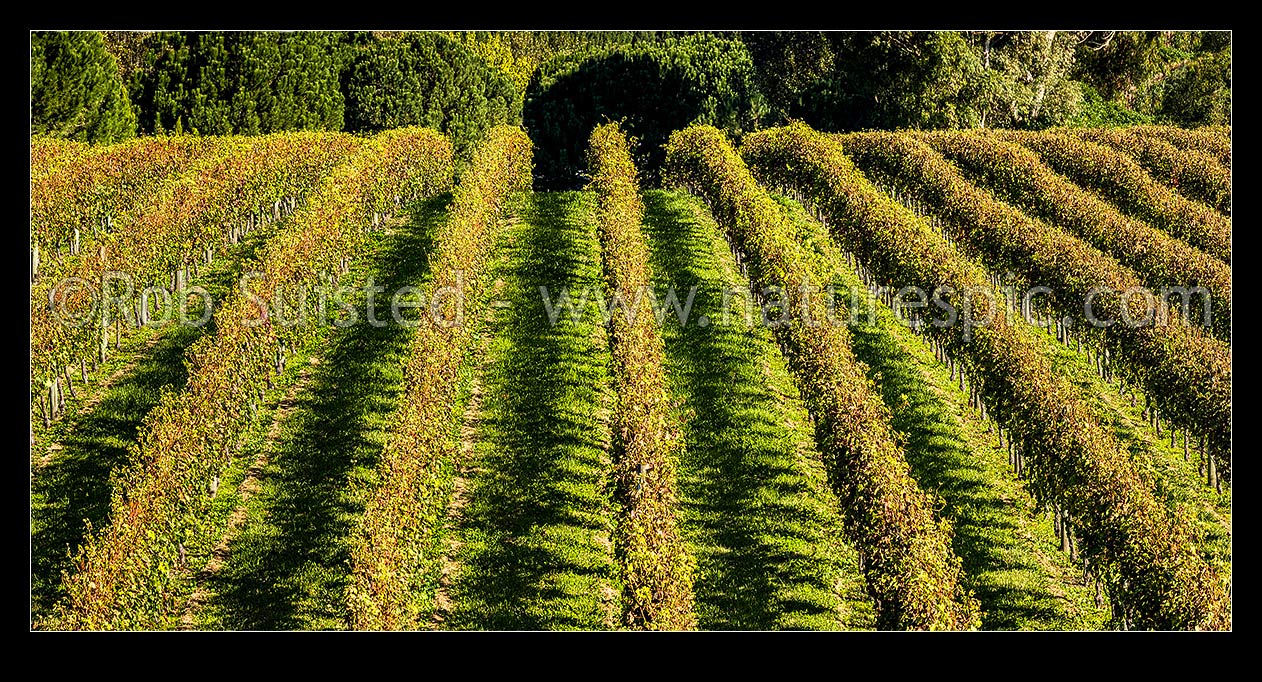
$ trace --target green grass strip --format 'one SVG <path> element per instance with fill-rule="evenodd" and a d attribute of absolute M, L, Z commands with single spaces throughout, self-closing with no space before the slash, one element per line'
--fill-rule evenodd
<path fill-rule="evenodd" d="M 308 385 L 298 393 L 274 440 L 269 442 L 262 428 L 252 436 L 236 461 L 238 478 L 258 458 L 266 463 L 256 474 L 258 487 L 243 504 L 244 521 L 228 540 L 227 555 L 218 571 L 197 576 L 186 589 L 199 588 L 208 594 L 193 616 L 194 626 L 205 629 L 255 630 L 343 629 L 350 622 L 344 592 L 349 581 L 351 532 L 362 513 L 369 489 L 377 482 L 376 465 L 393 422 L 394 410 L 403 388 L 403 369 L 414 330 L 391 321 L 383 327 L 363 323 L 368 312 L 362 291 L 349 300 L 362 323 L 341 328 L 330 327 L 289 365 L 308 368 Z M 450 194 L 416 203 L 408 222 L 374 237 L 348 275 L 358 282 L 368 277 L 389 292 L 424 280 L 434 231 L 444 216 Z M 222 527 L 241 500 L 238 490 L 215 508 Z M 207 534 L 189 553 L 207 559 L 222 535 Z M 377 317 L 385 315 L 378 296 Z"/>
<path fill-rule="evenodd" d="M 444 616 L 445 627 L 456 629 L 600 629 L 618 626 L 621 588 L 612 547 L 615 511 L 612 498 L 609 419 L 612 402 L 609 350 L 593 295 L 581 305 L 579 291 L 600 289 L 602 275 L 590 193 L 535 193 L 520 222 L 508 230 L 503 269 L 492 275 L 504 281 L 497 297 L 511 305 L 496 310 L 482 383 L 482 404 L 471 455 L 459 465 L 467 482 L 467 500 L 451 523 L 458 549 L 452 558 L 458 567 L 450 590 L 452 611 Z M 552 326 L 538 287 L 547 286 L 554 303 L 562 287 L 568 287 L 581 318 L 576 323 L 563 308 Z"/>
<path fill-rule="evenodd" d="M 698 560 L 695 609 L 701 630 L 862 630 L 875 628 L 875 615 L 855 549 L 846 542 L 839 501 L 830 488 L 803 402 L 770 331 L 762 326 L 722 325 L 722 291 L 729 286 L 748 286 L 702 202 L 681 192 L 647 191 L 645 230 L 650 237 L 657 288 L 674 287 L 682 305 L 691 286 L 699 287 L 686 325 L 671 311 L 663 319 L 668 378 L 687 415 L 679 477 L 683 531 Z M 717 323 L 699 326 L 700 316 Z"/>
<path fill-rule="evenodd" d="M 776 196 L 798 229 L 799 237 L 816 256 L 819 268 L 828 273 L 841 297 L 838 310 L 860 310 L 859 324 L 851 326 L 854 349 L 892 414 L 892 426 L 906 438 L 906 455 L 914 476 L 921 487 L 941 497 L 945 504 L 942 514 L 952 521 L 952 545 L 965 567 L 964 585 L 973 592 L 981 604 L 982 630 L 1090 630 L 1103 628 L 1109 619 L 1108 609 L 1098 606 L 1080 568 L 1059 551 L 1051 520 L 1038 512 L 1035 500 L 1013 476 L 993 425 L 968 406 L 968 392 L 960 390 L 946 366 L 938 362 L 930 345 L 896 317 L 892 309 L 872 297 L 821 224 L 793 199 Z M 869 308 L 875 313 L 874 324 L 867 323 Z"/>

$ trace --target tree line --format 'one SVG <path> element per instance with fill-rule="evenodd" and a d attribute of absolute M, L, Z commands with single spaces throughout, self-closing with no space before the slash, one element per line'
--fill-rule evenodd
<path fill-rule="evenodd" d="M 643 143 L 640 161 L 651 176 L 659 164 L 660 145 L 671 131 L 692 123 L 712 124 L 737 134 L 800 119 L 819 130 L 1091 127 L 1154 123 L 1190 126 L 1230 124 L 1230 33 L 1223 32 L 1020 31 L 866 32 L 539 32 L 38 32 L 32 34 L 32 133 L 103 143 L 155 133 L 254 134 L 306 129 L 370 132 L 410 125 L 432 126 L 450 135 L 459 155 L 466 158 L 474 141 L 495 124 L 524 124 L 538 148 L 536 156 L 545 184 L 581 186 L 582 149 L 591 128 L 605 120 L 626 120 L 625 129 Z"/>
<path fill-rule="evenodd" d="M 448 132 L 461 152 L 492 125 L 520 120 L 520 96 L 509 76 L 459 41 L 436 33 L 412 33 L 396 36 L 354 32 L 175 32 L 149 33 L 50 32 L 32 34 L 32 132 L 105 144 L 137 135 L 188 134 L 215 135 L 253 135 L 296 130 L 337 130 L 370 133 L 414 124 Z"/>

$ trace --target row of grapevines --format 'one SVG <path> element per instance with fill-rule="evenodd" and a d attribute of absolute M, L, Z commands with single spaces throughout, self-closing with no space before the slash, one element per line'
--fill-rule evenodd
<path fill-rule="evenodd" d="M 1132 129 L 1112 128 L 1108 129 L 1074 129 L 1069 131 L 1088 141 L 1107 146 L 1131 156 L 1157 180 L 1165 184 L 1189 199 L 1207 204 L 1224 214 L 1230 214 L 1231 176 L 1229 170 L 1207 153 L 1194 149 L 1180 149 L 1166 141 L 1142 135 Z"/>
<path fill-rule="evenodd" d="M 457 416 L 453 412 L 464 362 L 481 315 L 468 311 L 466 319 L 458 319 L 455 296 L 440 296 L 441 306 L 434 309 L 435 293 L 448 288 L 467 302 L 479 301 L 487 288 L 486 265 L 494 250 L 511 193 L 528 189 L 531 181 L 531 141 L 519 128 L 503 126 L 491 130 L 476 150 L 471 164 L 460 178 L 449 214 L 435 241 L 435 250 L 429 259 L 432 280 L 421 291 L 430 308 L 416 328 L 405 373 L 404 388 L 379 466 L 380 483 L 372 493 L 351 544 L 351 580 L 347 595 L 352 629 L 409 629 L 417 627 L 420 615 L 414 591 L 427 577 L 436 560 L 437 538 L 446 504 L 445 490 L 438 482 L 443 464 L 453 455 L 451 436 Z"/>
<path fill-rule="evenodd" d="M 988 131 L 1002 139 L 1017 142 L 1035 151 L 1047 165 L 1085 188 L 1098 192 L 1124 212 L 1229 263 L 1231 247 L 1230 220 L 1210 207 L 1187 199 L 1156 181 L 1130 157 L 1115 150 L 1068 135 L 1049 132 L 1003 131 Z"/>
<path fill-rule="evenodd" d="M 214 163 L 233 148 L 223 138 L 163 137 L 134 139 L 117 145 L 92 147 L 70 164 L 31 183 L 31 240 L 32 290 L 31 309 L 33 352 L 32 396 L 37 396 L 46 421 L 56 415 L 64 398 L 63 386 L 73 391 L 73 368 L 66 365 L 78 359 L 81 379 L 86 382 L 86 357 L 97 359 L 103 352 L 92 353 L 92 344 L 99 339 L 99 324 L 87 322 L 79 316 L 88 314 L 82 306 L 89 300 L 84 291 L 73 291 L 74 300 L 55 300 L 67 278 L 93 283 L 101 290 L 101 274 L 107 270 L 104 254 L 120 237 L 108 233 L 128 227 L 136 212 L 153 207 L 155 199 L 167 196 L 166 190 L 198 164 Z M 65 305 L 61 311 L 84 325 L 78 329 L 65 328 L 51 314 L 53 305 Z M 65 361 L 56 363 L 57 372 L 47 362 L 50 353 Z M 161 239 L 161 234 L 144 234 L 144 239 Z"/>
<path fill-rule="evenodd" d="M 962 324 L 930 325 L 927 331 L 962 361 L 984 396 L 989 411 L 1022 447 L 1027 464 L 1028 484 L 1038 500 L 1058 505 L 1073 519 L 1085 558 L 1106 584 L 1125 621 L 1147 629 L 1230 629 L 1230 600 L 1224 580 L 1198 554 L 1185 524 L 1172 517 L 1143 481 L 1116 438 L 1095 420 L 1074 386 L 1054 372 L 1049 360 L 1042 356 L 1030 330 L 1000 314 L 981 327 Z M 747 137 L 743 153 L 766 183 L 796 190 L 824 215 L 836 239 L 884 281 L 938 292 L 957 310 L 963 310 L 971 292 L 990 289 L 985 273 L 965 259 L 931 226 L 872 185 L 834 141 L 802 124 L 757 133 Z"/>
<path fill-rule="evenodd" d="M 55 277 L 55 271 L 47 272 L 49 266 L 65 252 L 73 255 L 82 250 L 91 251 L 91 239 L 110 229 L 112 219 L 145 199 L 160 193 L 162 182 L 178 175 L 200 159 L 214 156 L 222 147 L 223 138 L 153 137 L 135 139 L 115 145 L 99 147 L 33 182 L 31 186 L 31 234 L 34 274 Z"/>
<path fill-rule="evenodd" d="M 831 321 L 823 295 L 811 296 L 807 287 L 823 282 L 807 260 L 779 205 L 762 189 L 720 131 L 711 127 L 694 127 L 673 133 L 667 146 L 666 182 L 688 189 L 706 201 L 742 252 L 748 252 L 759 285 L 780 288 L 785 301 L 783 319 L 774 328 L 815 423 L 816 440 L 845 515 L 847 533 L 862 555 L 868 587 L 876 605 L 880 627 L 888 629 L 967 629 L 979 626 L 978 604 L 960 584 L 961 562 L 951 549 L 949 522 L 934 517 L 934 500 L 918 488 L 892 429 L 889 410 L 873 390 L 862 366 L 852 353 L 849 329 Z"/>
<path fill-rule="evenodd" d="M 1220 463 L 1220 472 L 1229 473 L 1231 426 L 1231 359 L 1228 345 L 1197 328 L 1167 319 L 1170 313 L 1160 300 L 1147 301 L 1143 296 L 1124 296 L 1123 291 L 1142 288 L 1139 278 L 1115 260 L 1073 236 L 1027 215 L 968 182 L 952 164 L 916 137 L 893 133 L 862 133 L 840 137 L 842 147 L 868 176 L 908 191 L 944 223 L 951 236 L 967 246 L 996 269 L 1008 268 L 1025 276 L 1030 284 L 1051 287 L 1048 297 L 1053 308 L 1089 336 L 1100 339 L 1125 379 L 1143 387 L 1160 409 L 1176 426 L 1209 438 L 1209 447 Z M 1127 324 L 1125 320 L 1141 321 L 1151 314 L 1148 324 Z M 1107 327 L 1094 320 L 1112 320 Z M 1092 310 L 1086 310 L 1085 301 L 1092 300 Z M 1091 299 L 1092 291 L 1107 290 Z"/>
<path fill-rule="evenodd" d="M 47 626 L 65 629 L 110 629 L 157 628 L 176 607 L 168 589 L 179 574 L 183 542 L 196 531 L 210 500 L 210 481 L 228 464 L 264 390 L 283 367 L 284 350 L 296 348 L 312 336 L 315 324 L 285 324 L 276 315 L 278 303 L 290 310 L 330 273 L 340 268 L 363 247 L 372 213 L 388 211 L 394 197 L 412 198 L 444 190 L 450 185 L 452 156 L 449 140 L 428 129 L 408 128 L 384 132 L 358 146 L 360 150 L 325 176 L 306 204 L 292 215 L 293 229 L 280 232 L 267 242 L 248 290 L 235 290 L 214 315 L 214 333 L 197 340 L 188 352 L 189 379 L 184 390 L 167 398 L 146 417 L 131 455 L 137 465 L 124 472 L 112 493 L 109 525 L 91 538 L 78 555 L 75 573 L 66 577 L 67 598 Z"/>
<path fill-rule="evenodd" d="M 1209 291 L 1214 334 L 1225 340 L 1230 340 L 1231 308 L 1231 273 L 1228 265 L 1159 230 L 1124 215 L 1108 203 L 1047 168 L 1033 152 L 1021 146 L 971 132 L 926 133 L 921 139 L 956 164 L 970 179 L 1032 215 L 1066 230 L 1116 259 L 1141 275 L 1148 287 L 1203 287 Z"/>
<path fill-rule="evenodd" d="M 1174 126 L 1140 126 L 1135 128 L 1136 132 L 1146 136 L 1167 141 L 1181 149 L 1198 151 L 1208 154 L 1229 169 L 1231 165 L 1231 144 L 1230 129 L 1226 127 L 1207 127 L 1196 129 L 1187 129 Z"/>
<path fill-rule="evenodd" d="M 615 438 L 615 485 L 621 503 L 615 546 L 623 574 L 626 624 L 636 628 L 681 630 L 694 627 L 693 592 L 695 561 L 685 546 L 678 527 L 676 473 L 682 444 L 678 419 L 672 412 L 664 367 L 664 345 L 646 294 L 653 281 L 648 263 L 649 255 L 641 224 L 644 210 L 628 140 L 615 122 L 596 127 L 591 135 L 587 163 L 592 178 L 588 188 L 597 195 L 597 219 L 608 298 L 624 302 L 623 313 L 613 315 L 611 341 L 617 399 L 613 422 Z"/>
<path fill-rule="evenodd" d="M 90 145 L 70 140 L 45 136 L 31 137 L 30 162 L 30 173 L 32 182 L 36 181 L 93 149 Z"/>
<path fill-rule="evenodd" d="M 226 138 L 212 143 L 220 152 L 199 163 L 130 210 L 117 214 L 116 229 L 97 238 L 96 248 L 58 261 L 57 275 L 40 279 L 31 292 L 31 393 L 47 417 L 57 411 L 64 386 L 73 390 L 74 369 L 85 376 L 87 360 L 103 359 L 112 321 L 117 345 L 126 328 L 144 324 L 149 308 L 140 305 L 143 287 L 158 286 L 170 300 L 187 279 L 188 271 L 231 248 L 253 226 L 280 218 L 283 204 L 286 212 L 359 143 L 354 137 L 338 133 L 289 133 L 256 138 Z M 130 280 L 130 290 L 126 282 L 107 273 L 120 273 Z M 46 397 L 53 405 L 42 408 Z M 106 306 L 106 298 L 117 302 Z"/>

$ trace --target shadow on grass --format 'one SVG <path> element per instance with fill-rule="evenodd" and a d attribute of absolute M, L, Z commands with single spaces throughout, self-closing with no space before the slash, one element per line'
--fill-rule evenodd
<path fill-rule="evenodd" d="M 80 413 L 69 414 L 51 428 L 60 448 L 46 466 L 36 472 L 31 485 L 31 544 L 32 618 L 46 613 L 63 596 L 62 573 L 73 568 L 73 556 L 85 541 L 89 522 L 94 530 L 103 528 L 110 521 L 111 473 L 130 463 L 129 446 L 135 442 L 146 415 L 161 402 L 165 392 L 180 392 L 188 380 L 184 357 L 189 345 L 214 329 L 213 323 L 199 327 L 173 324 L 141 332 L 157 336 L 152 346 L 145 347 L 146 340 L 135 335 L 124 339 L 125 356 L 116 354 L 97 373 L 103 379 L 112 368 L 134 358 L 134 365 L 104 390 L 98 402 Z M 194 282 L 205 287 L 213 301 L 222 301 L 235 282 L 243 264 L 260 250 L 271 230 L 261 230 L 249 235 L 239 248 L 217 261 Z M 200 303 L 190 309 L 191 318 L 196 320 L 202 309 Z"/>
<path fill-rule="evenodd" d="M 73 567 L 72 555 L 86 540 L 87 524 L 98 530 L 109 523 L 112 472 L 126 465 L 132 459 L 127 448 L 135 441 L 145 415 L 158 405 L 165 391 L 181 389 L 188 378 L 183 360 L 184 350 L 204 331 L 189 327 L 172 328 L 139 358 L 133 370 L 115 382 L 95 405 L 84 413 L 72 416 L 60 427 L 66 435 L 60 441 L 61 449 L 32 481 L 32 521 L 31 556 L 33 615 L 45 613 L 63 594 L 61 573 Z"/>
<path fill-rule="evenodd" d="M 686 447 L 679 471 L 685 531 L 698 551 L 699 575 L 695 589 L 698 626 L 705 629 L 864 628 L 862 612 L 871 613 L 854 556 L 842 543 L 842 527 L 835 497 L 826 489 L 826 477 L 813 452 L 805 414 L 792 391 L 791 383 L 770 335 L 761 329 L 747 330 L 743 324 L 698 326 L 695 322 L 680 326 L 676 317 L 668 314 L 663 329 L 672 384 L 685 398 L 690 417 L 685 426 Z M 683 197 L 649 191 L 646 195 L 646 230 L 650 237 L 655 273 L 660 283 L 674 285 L 681 299 L 692 285 L 701 285 L 690 320 L 702 314 L 712 321 L 721 318 L 721 288 L 737 282 L 725 282 L 709 226 L 697 223 Z"/>
<path fill-rule="evenodd" d="M 557 325 L 550 326 L 538 287 L 545 284 L 554 298 L 562 285 L 574 290 L 600 285 L 599 246 L 588 224 L 589 198 L 576 192 L 534 194 L 519 225 L 512 227 L 501 277 L 505 284 L 500 296 L 513 306 L 498 312 L 487 333 L 493 334 L 483 381 L 483 400 L 472 460 L 464 475 L 470 479 L 468 500 L 455 522 L 460 570 L 452 589 L 453 611 L 446 621 L 446 628 L 513 630 L 599 628 L 615 625 L 618 589 L 611 583 L 615 570 L 610 544 L 613 514 L 609 497 L 608 427 L 602 414 L 609 353 L 600 343 L 591 313 L 577 324 L 562 312 Z"/>
<path fill-rule="evenodd" d="M 247 519 L 237 536 L 230 541 L 228 558 L 205 586 L 212 596 L 199 619 L 227 629 L 300 629 L 345 628 L 347 615 L 343 593 L 349 577 L 349 536 L 364 505 L 363 485 L 353 485 L 352 480 L 371 478 L 401 389 L 411 330 L 393 322 L 378 296 L 375 317 L 390 322 L 382 327 L 366 323 L 366 303 L 360 299 L 356 305 L 359 323 L 330 332 L 326 347 L 317 350 L 318 362 L 310 368 L 309 384 L 295 397 L 275 443 L 265 444 L 268 460 L 259 477 L 259 490 L 246 504 Z M 408 225 L 397 227 L 395 233 L 375 241 L 367 261 L 368 274 L 389 293 L 400 287 L 419 284 L 425 276 L 432 230 L 444 214 L 451 196 L 442 196 L 419 203 Z"/>
<path fill-rule="evenodd" d="M 876 325 L 850 325 L 853 350 L 892 413 L 891 426 L 905 437 L 903 449 L 912 474 L 921 489 L 941 497 L 944 507 L 937 512 L 953 524 L 952 548 L 962 561 L 965 587 L 973 591 L 981 605 L 983 629 L 1075 629 L 1100 627 L 1082 585 L 1066 581 L 1075 573 L 1064 558 L 1052 554 L 1050 530 L 1033 515 L 1031 500 L 1006 467 L 1005 456 L 997 450 L 997 436 L 980 428 L 965 428 L 965 423 L 978 424 L 945 369 L 935 363 L 930 348 L 894 317 L 892 310 L 881 307 Z M 835 274 L 839 292 L 862 286 L 823 231 L 795 202 L 777 197 L 797 224 L 800 239 L 812 245 Z M 862 299 L 855 307 L 864 311 L 870 303 Z"/>
<path fill-rule="evenodd" d="M 1085 355 L 1062 345 L 1040 329 L 1030 335 L 1041 343 L 1056 372 L 1069 378 L 1086 402 L 1090 404 L 1100 423 L 1111 429 L 1118 442 L 1125 446 L 1132 462 L 1142 478 L 1174 515 L 1188 520 L 1193 531 L 1192 536 L 1204 560 L 1225 573 L 1230 573 L 1232 549 L 1231 520 L 1231 488 L 1225 486 L 1221 495 L 1207 485 L 1204 477 L 1198 469 L 1201 459 L 1193 444 L 1187 460 L 1183 458 L 1179 439 L 1172 447 L 1167 429 L 1159 436 L 1143 414 L 1143 402 L 1138 400 L 1133 406 L 1115 384 L 1102 381 Z"/>
<path fill-rule="evenodd" d="M 952 545 L 964 565 L 966 587 L 973 590 L 981 605 L 984 630 L 1074 628 L 1074 624 L 1066 621 L 1065 603 L 1052 594 L 1042 580 L 1044 570 L 1018 536 L 1023 529 L 1015 519 L 1031 513 L 1019 505 L 1019 498 L 1007 495 L 989 482 L 996 476 L 1007 475 L 1006 470 L 997 470 L 977 460 L 951 411 L 926 383 L 913 358 L 898 347 L 885 332 L 856 327 L 853 334 L 855 355 L 870 367 L 869 377 L 879 378 L 878 387 L 884 401 L 893 408 L 892 426 L 907 437 L 904 450 L 913 475 L 922 489 L 941 495 L 946 505 L 941 514 L 953 521 L 954 535 Z"/>

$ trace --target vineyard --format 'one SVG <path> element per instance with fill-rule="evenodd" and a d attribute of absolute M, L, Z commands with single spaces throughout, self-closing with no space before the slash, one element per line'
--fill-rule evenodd
<path fill-rule="evenodd" d="M 736 136 L 703 124 L 676 129 L 661 145 L 609 122 L 588 129 L 581 148 L 544 161 L 524 129 L 496 124 L 472 142 L 423 126 L 363 134 L 307 131 L 248 136 L 148 136 L 108 145 L 32 137 L 30 226 L 31 620 L 38 630 L 605 630 L 1228 630 L 1232 628 L 1231 143 L 1227 126 L 822 133 L 800 122 Z M 562 174 L 563 163 L 583 165 L 581 189 L 539 191 Z"/>

